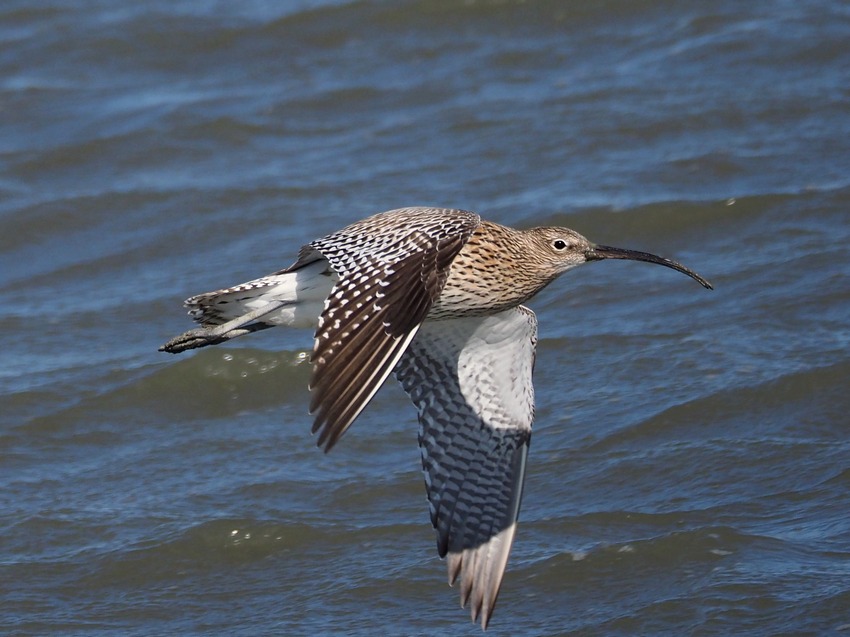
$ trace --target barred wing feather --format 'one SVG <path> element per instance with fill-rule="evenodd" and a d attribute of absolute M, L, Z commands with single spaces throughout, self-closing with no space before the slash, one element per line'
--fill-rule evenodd
<path fill-rule="evenodd" d="M 452 262 L 480 222 L 478 215 L 460 210 L 421 208 L 408 208 L 375 215 L 306 246 L 292 270 L 323 257 L 328 261 L 339 277 L 326 302 L 314 337 L 311 412 L 315 414 L 313 433 L 319 432 L 318 444 L 329 451 L 375 394 L 407 348 L 444 286 Z"/>
<path fill-rule="evenodd" d="M 473 622 L 479 617 L 485 629 L 496 601 L 516 529 L 534 408 L 532 376 L 538 327 L 534 313 L 522 306 L 491 316 L 429 321 L 424 324 L 396 367 L 396 376 L 417 407 L 420 424 L 419 441 L 432 522 L 436 530 L 439 555 L 447 558 L 450 585 L 460 578 L 461 605 L 469 603 Z"/>

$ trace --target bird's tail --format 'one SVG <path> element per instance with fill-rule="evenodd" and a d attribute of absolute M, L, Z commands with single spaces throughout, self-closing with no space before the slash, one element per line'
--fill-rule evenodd
<path fill-rule="evenodd" d="M 196 295 L 185 300 L 184 304 L 187 308 L 191 317 L 197 322 L 205 326 L 222 324 L 239 317 L 266 304 L 274 298 L 280 298 L 281 290 L 286 288 L 286 277 L 292 278 L 294 274 L 276 274 L 250 281 L 228 288 L 221 289 Z"/>
<path fill-rule="evenodd" d="M 190 297 L 184 303 L 193 319 L 204 326 L 220 325 L 268 306 L 271 312 L 255 322 L 271 325 L 286 325 L 294 327 L 315 327 L 325 301 L 338 278 L 325 261 L 316 261 L 295 269 L 288 269 L 231 287 L 204 293 Z"/>

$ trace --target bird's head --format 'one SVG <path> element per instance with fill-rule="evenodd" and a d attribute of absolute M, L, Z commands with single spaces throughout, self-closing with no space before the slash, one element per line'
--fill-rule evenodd
<path fill-rule="evenodd" d="M 687 275 L 708 289 L 713 289 L 711 283 L 690 269 L 675 261 L 649 253 L 595 244 L 571 229 L 558 227 L 541 227 L 527 231 L 535 247 L 534 258 L 548 265 L 553 278 L 570 269 L 587 262 L 609 259 L 620 259 L 642 261 L 665 266 Z"/>

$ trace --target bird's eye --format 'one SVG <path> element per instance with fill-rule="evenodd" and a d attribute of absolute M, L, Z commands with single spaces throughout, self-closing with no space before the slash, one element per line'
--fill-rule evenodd
<path fill-rule="evenodd" d="M 564 240 L 558 239 L 553 241 L 552 245 L 554 249 L 558 251 L 562 251 L 566 249 L 568 245 Z"/>

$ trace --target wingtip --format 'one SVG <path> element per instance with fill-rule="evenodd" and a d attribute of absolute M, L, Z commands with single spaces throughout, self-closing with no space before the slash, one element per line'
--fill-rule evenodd
<path fill-rule="evenodd" d="M 311 428 L 311 432 L 314 436 L 318 432 L 318 437 L 315 444 L 326 454 L 331 451 L 348 428 L 348 424 L 344 427 L 339 427 L 332 424 L 320 408 Z"/>
<path fill-rule="evenodd" d="M 448 581 L 448 586 L 453 587 L 461 571 L 462 563 L 462 553 L 450 553 L 447 555 L 442 552 L 441 557 L 445 556 L 447 561 Z"/>
<path fill-rule="evenodd" d="M 471 608 L 472 623 L 479 623 L 479 617 L 482 631 L 486 631 L 494 610 L 494 603 L 486 607 L 473 605 Z"/>
<path fill-rule="evenodd" d="M 480 623 L 483 631 L 487 629 L 496 606 L 516 528 L 516 521 L 490 538 L 490 542 L 484 545 L 449 553 L 447 557 L 448 574 L 450 587 L 459 577 L 460 583 L 460 601 L 462 609 L 469 606 L 472 623 Z"/>
<path fill-rule="evenodd" d="M 315 444 L 327 454 L 337 442 L 337 438 L 331 436 L 331 429 L 327 423 L 323 423 L 317 420 L 314 424 L 312 430 L 312 434 L 320 433 L 319 434 Z"/>
<path fill-rule="evenodd" d="M 480 623 L 482 628 L 482 632 L 486 631 L 489 624 L 490 619 L 492 615 L 492 610 L 487 613 L 481 613 L 481 619 Z"/>
<path fill-rule="evenodd" d="M 337 440 L 330 440 L 326 442 L 320 437 L 317 441 L 317 446 L 322 450 L 324 454 L 328 454 L 335 445 Z"/>

